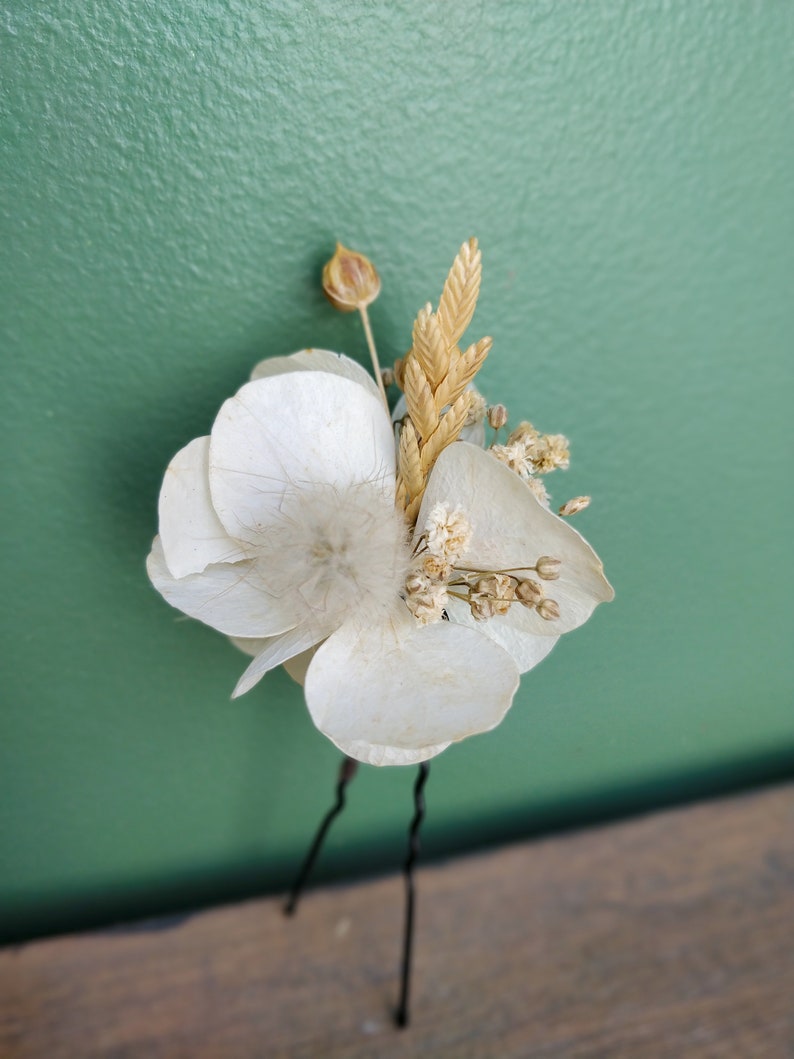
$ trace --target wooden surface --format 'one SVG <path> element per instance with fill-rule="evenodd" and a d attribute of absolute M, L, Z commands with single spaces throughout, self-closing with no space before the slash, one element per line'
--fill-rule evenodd
<path fill-rule="evenodd" d="M 794 1056 L 794 785 L 469 857 L 421 870 L 412 1027 L 395 1031 L 389 1017 L 395 1000 L 403 889 L 400 877 L 308 893 L 295 920 L 283 917 L 279 900 L 269 899 L 200 913 L 175 926 L 149 923 L 130 929 L 36 942 L 0 952 L 0 1054 L 3 1058 L 178 1057 L 428 1057 L 669 1059 L 783 1059 Z"/>

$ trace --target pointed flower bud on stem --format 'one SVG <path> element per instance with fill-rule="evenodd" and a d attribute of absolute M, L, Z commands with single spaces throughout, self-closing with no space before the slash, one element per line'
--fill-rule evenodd
<path fill-rule="evenodd" d="M 325 295 L 336 309 L 345 312 L 358 310 L 361 316 L 376 382 L 387 410 L 388 402 L 368 314 L 367 308 L 377 297 L 381 288 L 380 278 L 372 262 L 364 255 L 351 250 L 337 242 L 335 253 L 323 268 L 322 284 Z"/>
<path fill-rule="evenodd" d="M 545 621 L 552 621 L 560 618 L 560 610 L 559 605 L 555 600 L 548 598 L 544 598 L 537 606 L 537 612 Z"/>
<path fill-rule="evenodd" d="M 343 312 L 358 310 L 371 304 L 377 297 L 380 291 L 381 283 L 378 273 L 371 261 L 364 255 L 351 250 L 337 242 L 335 253 L 323 268 L 322 285 L 325 294 L 334 307 Z"/>
<path fill-rule="evenodd" d="M 515 591 L 515 596 L 519 601 L 530 609 L 538 605 L 544 598 L 544 589 L 540 583 L 531 579 L 520 580 Z"/>
<path fill-rule="evenodd" d="M 497 404 L 490 407 L 487 414 L 489 424 L 492 429 L 498 431 L 507 424 L 508 414 L 506 407 L 502 404 Z"/>
<path fill-rule="evenodd" d="M 535 569 L 539 577 L 543 580 L 555 580 L 559 578 L 560 574 L 561 560 L 548 556 L 541 556 L 536 563 Z"/>

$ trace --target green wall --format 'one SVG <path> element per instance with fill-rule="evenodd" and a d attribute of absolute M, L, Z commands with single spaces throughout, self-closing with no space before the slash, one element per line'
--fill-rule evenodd
<path fill-rule="evenodd" d="M 437 293 L 459 243 L 477 233 L 485 256 L 485 286 L 474 328 L 496 339 L 481 380 L 489 397 L 574 440 L 574 464 L 554 496 L 592 493 L 594 505 L 575 522 L 601 552 L 618 597 L 529 676 L 502 728 L 449 750 L 432 765 L 426 843 L 428 856 L 794 772 L 790 435 L 794 304 L 794 126 L 791 97 L 794 6 L 787 2 L 498 3 L 167 0 L 158 3 L 18 1 L 7 6 L 2 31 L 4 98 L 2 149 L 3 696 L 0 756 L 0 902 L 6 938 L 112 920 L 283 887 L 330 796 L 338 753 L 313 730 L 296 687 L 279 671 L 239 702 L 228 698 L 245 660 L 214 631 L 181 619 L 151 590 L 144 573 L 162 471 L 175 449 L 209 428 L 215 411 L 259 359 L 312 344 L 366 356 L 357 320 L 334 313 L 319 293 L 318 270 L 337 237 L 374 257 L 384 282 L 372 319 L 385 354 L 403 353 L 416 308 Z M 401 862 L 414 770 L 362 770 L 319 877 L 391 868 Z"/>

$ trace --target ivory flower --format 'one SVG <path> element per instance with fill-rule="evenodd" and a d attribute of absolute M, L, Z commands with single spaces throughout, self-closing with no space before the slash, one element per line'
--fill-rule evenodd
<path fill-rule="evenodd" d="M 373 380 L 356 362 L 326 351 L 308 350 L 261 363 L 246 386 L 223 404 L 209 436 L 193 440 L 174 457 L 166 473 L 159 501 L 160 531 L 147 562 L 151 582 L 172 605 L 235 639 L 253 658 L 234 691 L 235 696 L 251 689 L 268 670 L 283 663 L 304 685 L 307 705 L 316 726 L 349 756 L 374 764 L 410 764 L 428 759 L 458 740 L 497 726 L 511 704 L 520 676 L 549 653 L 560 634 L 584 622 L 598 603 L 612 597 L 597 556 L 575 530 L 540 505 L 523 480 L 480 447 L 460 441 L 443 450 L 431 474 L 412 538 L 395 506 L 395 449 L 392 425 Z M 560 617 L 549 621 L 519 595 L 488 621 L 478 621 L 466 596 L 470 580 L 517 569 L 527 578 L 543 555 L 561 562 L 553 593 Z M 430 554 L 444 557 L 435 580 L 420 570 L 431 538 Z M 410 586 L 426 583 L 427 606 L 409 606 Z"/>

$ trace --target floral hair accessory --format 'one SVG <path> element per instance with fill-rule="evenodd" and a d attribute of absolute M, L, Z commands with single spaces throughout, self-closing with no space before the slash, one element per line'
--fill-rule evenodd
<path fill-rule="evenodd" d="M 231 637 L 253 658 L 233 693 L 246 693 L 271 669 L 282 664 L 304 685 L 307 705 L 316 726 L 350 757 L 375 765 L 411 764 L 433 757 L 452 743 L 498 725 L 512 702 L 520 676 L 547 656 L 560 635 L 577 627 L 612 593 L 596 554 L 577 532 L 550 511 L 541 477 L 569 463 L 568 442 L 562 435 L 542 435 L 527 422 L 490 450 L 459 438 L 480 431 L 488 409 L 470 384 L 492 345 L 487 337 L 461 350 L 458 343 L 472 316 L 479 287 L 480 255 L 474 241 L 463 246 L 448 279 L 437 311 L 421 308 L 414 325 L 412 349 L 395 370 L 404 392 L 395 433 L 374 378 L 348 357 L 317 349 L 260 362 L 247 385 L 222 405 L 209 436 L 193 440 L 175 456 L 166 472 L 159 503 L 160 529 L 148 561 L 149 578 L 170 604 Z M 365 258 L 339 247 L 323 276 L 354 303 L 378 293 L 377 273 Z M 490 422 L 504 423 L 505 406 L 495 406 Z M 553 586 L 542 571 L 552 562 L 555 573 Z"/>
<path fill-rule="evenodd" d="M 325 291 L 336 308 L 361 312 L 375 377 L 347 356 L 314 348 L 260 362 L 246 385 L 222 405 L 209 435 L 193 440 L 172 458 L 159 499 L 159 531 L 148 560 L 148 577 L 171 605 L 232 638 L 251 658 L 232 695 L 247 693 L 268 671 L 281 664 L 304 688 L 306 703 L 316 727 L 343 751 L 347 759 L 379 766 L 424 763 L 455 742 L 497 726 L 509 708 L 521 678 L 550 652 L 559 637 L 587 621 L 597 604 L 614 596 L 595 551 L 565 520 L 551 512 L 545 477 L 570 465 L 569 442 L 561 434 L 544 434 L 525 421 L 499 441 L 509 417 L 504 404 L 489 405 L 472 384 L 493 343 L 489 337 L 461 347 L 480 289 L 481 256 L 475 239 L 461 246 L 435 310 L 427 303 L 415 318 L 410 351 L 387 372 L 381 372 L 366 308 L 380 292 L 380 278 L 368 258 L 340 246 L 322 274 Z M 404 391 L 390 414 L 383 378 Z M 590 501 L 579 496 L 563 504 L 560 514 L 573 515 Z M 486 423 L 493 435 L 486 448 Z"/>

